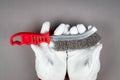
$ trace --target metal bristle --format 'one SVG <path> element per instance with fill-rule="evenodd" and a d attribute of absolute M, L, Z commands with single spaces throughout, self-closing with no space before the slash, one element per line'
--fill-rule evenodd
<path fill-rule="evenodd" d="M 74 40 L 60 41 L 54 41 L 55 45 L 54 49 L 58 51 L 71 50 L 79 49 L 88 48 L 93 46 L 98 43 L 101 39 L 100 35 L 99 35 L 96 33 L 95 33 L 90 36 L 86 38 L 79 40 Z"/>

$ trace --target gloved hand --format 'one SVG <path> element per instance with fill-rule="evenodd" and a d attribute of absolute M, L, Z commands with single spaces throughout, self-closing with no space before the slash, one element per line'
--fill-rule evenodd
<path fill-rule="evenodd" d="M 33 50 L 35 54 L 36 59 L 35 62 L 35 66 L 38 77 L 42 80 L 64 80 L 66 72 L 66 59 L 67 55 L 65 51 L 56 51 L 51 47 L 55 46 L 53 44 L 55 43 L 51 42 L 49 43 L 51 44 L 43 43 L 42 43 L 38 45 L 33 45 L 32 43 L 31 47 Z M 68 29 L 69 25 L 61 24 L 60 24 L 56 30 L 55 29 L 54 35 L 61 35 L 66 34 L 66 33 Z M 49 31 L 50 27 L 50 23 L 49 22 L 45 22 L 42 27 L 41 32 L 41 33 L 45 33 Z"/>
<path fill-rule="evenodd" d="M 98 72 L 99 72 L 100 68 L 100 59 L 99 61 L 100 52 L 102 48 L 102 44 L 100 43 L 96 44 L 95 46 L 88 48 L 76 50 L 71 50 L 73 51 L 68 50 L 68 74 L 70 78 L 70 80 L 96 80 Z M 80 24 L 78 24 L 78 25 L 71 28 L 70 30 L 70 34 L 76 34 L 80 33 L 78 34 L 84 33 L 86 29 L 84 25 Z M 87 27 L 89 28 L 92 26 Z"/>

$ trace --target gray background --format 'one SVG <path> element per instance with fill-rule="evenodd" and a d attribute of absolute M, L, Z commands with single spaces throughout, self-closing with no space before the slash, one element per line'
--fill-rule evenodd
<path fill-rule="evenodd" d="M 86 25 L 91 25 L 89 24 L 96 26 L 98 29 L 98 33 L 102 36 L 103 48 L 102 52 L 101 53 L 101 70 L 98 76 L 98 80 L 119 80 L 120 78 L 120 52 L 119 54 L 120 48 L 120 38 L 119 34 L 120 26 L 120 0 L 0 0 L 0 80 L 37 80 L 37 78 L 34 65 L 34 61 L 35 57 L 33 52 L 30 47 L 25 45 L 20 47 L 21 46 L 14 46 L 12 47 L 9 43 L 9 37 L 13 34 L 17 32 L 24 31 L 28 31 L 39 32 L 40 29 L 43 22 L 47 20 L 51 22 L 52 23 L 52 27 L 55 27 L 61 23 L 61 22 L 66 23 L 73 25 L 77 24 L 78 23 L 82 23 Z"/>

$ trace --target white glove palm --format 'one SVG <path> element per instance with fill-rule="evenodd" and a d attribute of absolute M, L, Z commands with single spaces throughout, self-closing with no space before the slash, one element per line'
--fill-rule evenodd
<path fill-rule="evenodd" d="M 42 44 L 35 46 L 37 45 L 31 45 L 31 47 L 35 53 L 36 58 L 35 63 L 36 71 L 39 78 L 43 80 L 64 80 L 64 79 L 66 72 L 66 58 L 67 56 L 65 51 L 54 51 L 56 50 L 52 49 L 51 44 L 54 42 L 50 42 L 50 44 L 44 43 L 40 43 Z M 62 24 L 55 30 L 54 35 L 63 35 L 61 34 L 65 33 L 64 29 L 66 30 L 68 25 Z M 42 27 L 41 32 L 41 33 L 45 33 L 49 31 L 50 25 L 50 23 L 49 22 L 45 22 Z"/>
<path fill-rule="evenodd" d="M 99 61 L 100 52 L 102 48 L 102 44 L 100 43 L 99 43 L 94 46 L 90 48 L 76 50 L 68 51 L 68 74 L 70 78 L 70 80 L 96 80 L 97 76 L 98 71 L 99 73 L 100 67 L 100 59 Z M 72 27 L 70 30 L 70 32 L 71 34 L 75 34 L 80 33 L 80 35 L 82 31 L 82 34 L 85 30 L 85 29 L 84 25 L 77 25 L 77 27 Z M 75 32 L 76 31 L 78 32 Z"/>

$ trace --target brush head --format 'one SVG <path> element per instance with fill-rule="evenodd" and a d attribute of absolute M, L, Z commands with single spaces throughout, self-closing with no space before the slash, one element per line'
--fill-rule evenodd
<path fill-rule="evenodd" d="M 57 41 L 52 41 L 55 43 L 54 48 L 54 49 L 58 51 L 71 50 L 81 49 L 85 48 L 89 48 L 93 46 L 99 42 L 100 42 L 101 38 L 100 35 L 95 32 L 96 33 L 94 33 L 91 35 L 85 38 L 79 40 L 73 39 L 75 40 L 63 40 L 65 41 L 61 40 Z"/>

